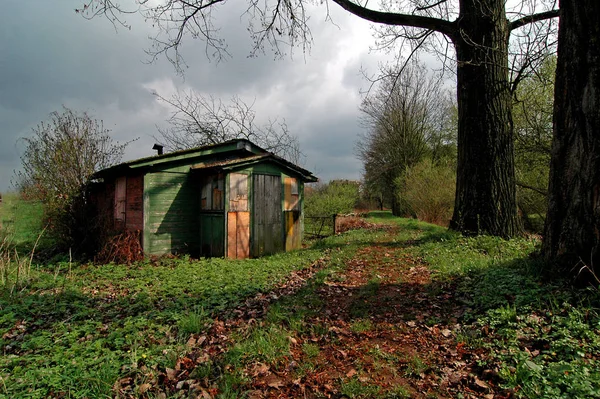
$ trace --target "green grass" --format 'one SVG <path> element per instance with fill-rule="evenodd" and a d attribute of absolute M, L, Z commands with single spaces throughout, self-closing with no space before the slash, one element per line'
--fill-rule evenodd
<path fill-rule="evenodd" d="M 228 312 L 247 298 L 274 285 L 292 271 L 305 267 L 322 255 L 320 250 L 304 250 L 255 260 L 231 261 L 220 259 L 193 261 L 186 259 L 164 260 L 157 263 L 143 262 L 130 266 L 109 264 L 100 266 L 60 264 L 32 267 L 27 287 L 15 294 L 2 289 L 0 296 L 0 346 L 5 349 L 0 359 L 0 397 L 43 397 L 67 394 L 76 397 L 111 397 L 114 382 L 125 376 L 133 376 L 141 385 L 148 370 L 172 366 L 177 353 L 182 353 L 189 334 L 203 332 L 208 328 L 214 316 L 227 317 Z M 290 344 L 287 337 L 272 331 L 265 333 L 259 330 L 241 342 L 241 350 L 256 353 L 256 358 L 270 359 Z M 230 383 L 231 379 L 223 379 L 223 384 Z"/>
<path fill-rule="evenodd" d="M 42 223 L 43 209 L 41 202 L 37 201 L 23 201 L 14 193 L 6 193 L 2 198 L 2 203 L 0 203 L 0 225 L 3 231 L 11 235 L 11 238 L 14 244 L 34 243 L 43 229 Z"/>
<path fill-rule="evenodd" d="M 234 261 L 219 259 L 194 261 L 187 258 L 146 261 L 129 266 L 111 264 L 98 266 L 58 262 L 48 265 L 29 264 L 26 279 L 14 290 L 11 284 L 0 287 L 0 398 L 29 397 L 114 397 L 113 385 L 122 378 L 132 378 L 137 389 L 155 376 L 157 371 L 175 367 L 177 359 L 185 352 L 189 334 L 204 334 L 216 317 L 222 320 L 235 316 L 234 309 L 259 292 L 267 291 L 291 272 L 327 255 L 327 264 L 294 295 L 280 297 L 257 322 L 236 333 L 222 354 L 198 366 L 193 377 L 211 381 L 218 389 L 220 398 L 243 397 L 251 387 L 246 368 L 263 362 L 277 372 L 287 369 L 293 347 L 307 359 L 290 372 L 299 377 L 314 371 L 323 355 L 322 341 L 334 346 L 336 337 L 324 322 L 313 322 L 324 306 L 317 292 L 328 281 L 344 281 L 344 269 L 357 250 L 373 244 L 403 248 L 424 261 L 432 271 L 432 281 L 425 290 L 436 296 L 450 286 L 466 312 L 458 319 L 460 329 L 453 332 L 456 342 L 491 354 L 477 367 L 497 370 L 502 386 L 513 389 L 518 397 L 539 398 L 600 397 L 600 295 L 596 289 L 573 289 L 571 282 L 546 272 L 544 264 L 530 256 L 540 242 L 526 239 L 505 240 L 492 237 L 464 237 L 440 227 L 408 219 L 393 218 L 387 213 L 373 213 L 368 219 L 393 225 L 393 230 L 356 230 L 315 242 L 311 248 L 254 260 Z M 402 385 L 385 391 L 356 377 L 337 381 L 336 390 L 347 397 L 410 397 L 412 390 Z M 374 277 L 358 290 L 349 330 L 358 336 L 377 328 L 368 318 L 369 307 L 360 305 L 381 291 L 381 282 Z M 421 374 L 429 371 L 429 361 L 415 355 L 403 358 L 400 372 L 405 378 L 418 380 Z M 13 232 L 15 241 L 28 242 L 41 227 L 32 223 Z M 396 363 L 400 360 L 373 355 L 378 361 Z M 0 217 L 10 217 L 7 208 L 1 209 Z"/>

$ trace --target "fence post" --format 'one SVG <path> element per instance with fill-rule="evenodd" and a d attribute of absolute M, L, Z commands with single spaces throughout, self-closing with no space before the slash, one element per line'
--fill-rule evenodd
<path fill-rule="evenodd" d="M 337 231 L 336 230 L 336 224 L 337 214 L 333 214 L 333 235 L 336 235 Z"/>

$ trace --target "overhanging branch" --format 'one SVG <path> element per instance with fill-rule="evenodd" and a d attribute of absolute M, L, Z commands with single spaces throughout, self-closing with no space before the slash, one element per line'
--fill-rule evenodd
<path fill-rule="evenodd" d="M 552 10 L 527 16 L 511 22 L 509 25 L 509 30 L 511 31 L 519 28 L 525 25 L 532 23 L 554 18 L 560 16 L 560 10 L 556 9 L 557 10 Z"/>
<path fill-rule="evenodd" d="M 414 15 L 398 13 L 386 12 L 372 10 L 348 0 L 332 0 L 337 4 L 347 11 L 363 19 L 373 22 L 389 25 L 406 26 L 431 30 L 442 33 L 453 39 L 456 35 L 457 31 L 455 23 L 445 20 L 436 18 Z"/>

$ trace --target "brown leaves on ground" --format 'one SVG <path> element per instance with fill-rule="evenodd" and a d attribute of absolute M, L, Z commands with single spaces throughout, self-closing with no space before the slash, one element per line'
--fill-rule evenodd
<path fill-rule="evenodd" d="M 244 331 L 268 325 L 264 318 L 272 303 L 285 296 L 293 298 L 311 277 L 328 262 L 325 258 L 307 269 L 292 274 L 287 282 L 271 292 L 259 294 L 234 311 L 234 317 L 226 320 L 216 320 L 206 335 L 189 337 L 187 354 L 178 359 L 175 368 L 160 371 L 135 390 L 133 381 L 119 381 L 114 390 L 122 397 L 148 396 L 151 391 L 154 396 L 182 393 L 182 397 L 212 398 L 221 393 L 217 375 L 199 377 L 197 370 L 207 364 L 217 365 L 219 374 L 236 372 L 244 377 L 244 382 L 239 388 L 250 398 L 313 398 L 428 397 L 453 398 L 461 394 L 466 398 L 509 398 L 512 393 L 499 388 L 497 371 L 480 368 L 487 355 L 482 349 L 472 349 L 459 339 L 461 332 L 460 320 L 465 310 L 453 283 L 432 280 L 428 265 L 421 259 L 412 255 L 407 247 L 381 244 L 362 248 L 348 263 L 344 271 L 332 275 L 316 288 L 314 296 L 319 299 L 312 315 L 303 320 L 305 328 L 290 331 L 289 342 L 290 352 L 283 354 L 275 362 L 247 361 L 238 370 L 220 360 L 235 343 L 232 336 L 242 336 Z"/>
<path fill-rule="evenodd" d="M 95 258 L 95 262 L 99 264 L 115 263 L 122 264 L 130 264 L 134 262 L 142 260 L 144 256 L 141 244 L 141 232 L 139 231 L 128 231 L 112 236 L 105 242 Z"/>

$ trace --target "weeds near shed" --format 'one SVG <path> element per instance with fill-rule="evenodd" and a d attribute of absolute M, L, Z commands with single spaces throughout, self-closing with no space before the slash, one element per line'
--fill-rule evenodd
<path fill-rule="evenodd" d="M 4 289 L 8 289 L 10 295 L 19 290 L 25 287 L 30 280 L 32 263 L 36 248 L 45 230 L 45 228 L 39 235 L 30 253 L 25 256 L 21 256 L 12 244 L 12 236 L 9 234 L 4 234 L 0 243 L 0 286 Z"/>
<path fill-rule="evenodd" d="M 140 230 L 136 231 L 126 231 L 120 234 L 115 235 L 107 240 L 98 254 L 95 259 L 96 263 L 104 264 L 106 263 L 129 264 L 143 259 L 143 251 L 140 240 Z"/>

